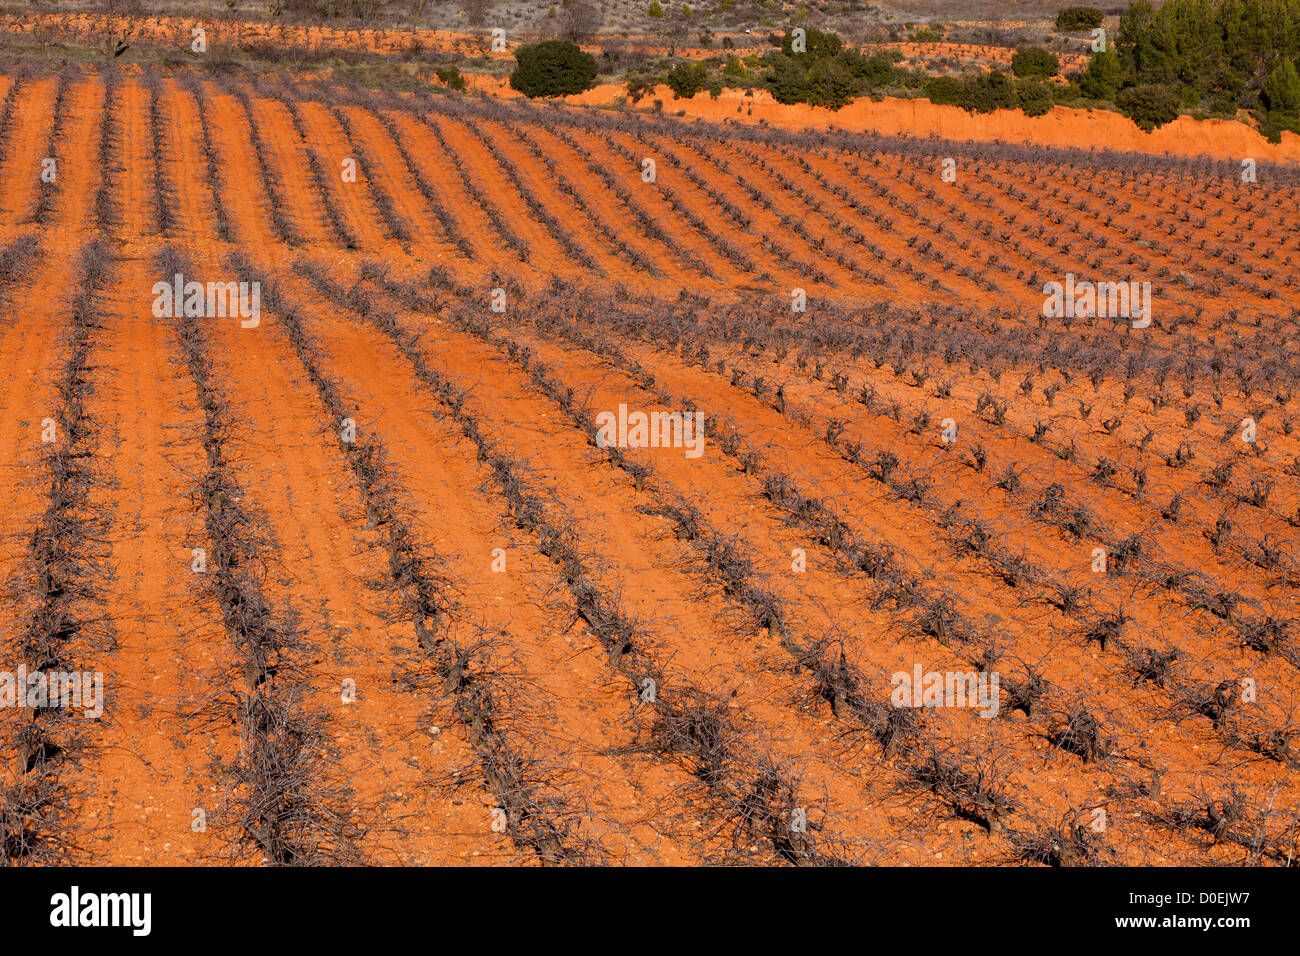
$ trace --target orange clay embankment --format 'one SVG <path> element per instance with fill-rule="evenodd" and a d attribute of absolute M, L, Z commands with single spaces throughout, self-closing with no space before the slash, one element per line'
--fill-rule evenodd
<path fill-rule="evenodd" d="M 958 107 L 933 104 L 926 99 L 858 99 L 838 111 L 798 104 L 780 104 L 766 91 L 754 91 L 752 97 L 739 90 L 726 90 L 716 99 L 703 92 L 690 99 L 679 99 L 663 84 L 639 102 L 644 110 L 661 99 L 664 113 L 717 122 L 731 121 L 793 130 L 810 129 L 873 133 L 890 136 L 935 137 L 958 141 L 995 142 L 1190 157 L 1300 163 L 1300 136 L 1284 132 L 1281 144 L 1274 144 L 1244 123 L 1226 120 L 1197 120 L 1185 115 L 1149 134 L 1118 113 L 1056 106 L 1045 116 L 1030 117 L 1018 111 L 999 110 L 982 115 Z M 601 84 L 588 92 L 564 98 L 571 105 L 608 107 L 622 102 L 627 92 L 623 84 Z M 471 77 L 472 89 L 507 97 L 519 96 L 503 78 Z"/>

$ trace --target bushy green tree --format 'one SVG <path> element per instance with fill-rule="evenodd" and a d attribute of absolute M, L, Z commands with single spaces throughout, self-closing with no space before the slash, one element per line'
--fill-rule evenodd
<path fill-rule="evenodd" d="M 768 53 L 762 58 L 767 71 L 763 77 L 776 100 L 785 103 L 806 103 L 838 109 L 856 97 L 888 85 L 898 77 L 897 53 L 882 51 L 867 57 L 853 49 L 845 49 L 839 36 L 833 33 L 810 29 L 806 32 L 806 50 L 795 53 L 791 33 L 781 39 L 781 50 Z"/>
<path fill-rule="evenodd" d="M 659 0 L 651 0 L 647 13 L 650 18 L 661 19 L 664 17 L 664 10 Z"/>
<path fill-rule="evenodd" d="M 859 83 L 850 66 L 840 57 L 830 57 L 815 61 L 807 73 L 807 89 L 804 101 L 815 106 L 821 106 L 837 110 L 848 104 L 859 92 Z"/>
<path fill-rule="evenodd" d="M 1158 22 L 1155 10 L 1149 0 L 1135 0 L 1121 17 L 1119 33 L 1115 40 L 1115 45 L 1127 74 L 1150 81 L 1161 82 L 1172 78 L 1168 52 L 1170 43 L 1162 24 Z"/>
<path fill-rule="evenodd" d="M 517 65 L 510 77 L 510 86 L 530 97 L 547 97 L 576 94 L 592 88 L 598 72 L 595 58 L 570 41 L 547 40 L 519 47 L 515 55 Z"/>
<path fill-rule="evenodd" d="M 1124 72 L 1119 56 L 1113 49 L 1093 54 L 1079 79 L 1079 87 L 1084 96 L 1097 100 L 1113 100 L 1123 84 Z"/>
<path fill-rule="evenodd" d="M 435 70 L 437 78 L 451 89 L 459 91 L 464 91 L 466 87 L 465 81 L 458 68 L 454 64 Z"/>
<path fill-rule="evenodd" d="M 1052 84 L 1034 80 L 1021 80 L 1016 85 L 1017 101 L 1020 108 L 1026 115 L 1035 116 L 1046 114 L 1055 104 L 1055 96 Z"/>
<path fill-rule="evenodd" d="M 902 54 L 892 51 L 879 51 L 869 56 L 864 56 L 854 51 L 847 51 L 841 58 L 855 75 L 864 82 L 867 87 L 874 88 L 885 86 L 896 80 L 899 72 L 896 63 Z"/>
<path fill-rule="evenodd" d="M 707 65 L 701 62 L 693 63 L 679 63 L 670 70 L 664 80 L 677 98 L 689 98 L 694 96 L 706 87 L 709 79 L 709 71 Z"/>
<path fill-rule="evenodd" d="M 965 87 L 962 81 L 952 77 L 942 76 L 934 78 L 927 82 L 925 89 L 927 97 L 934 103 L 944 105 L 962 105 L 965 92 Z"/>
<path fill-rule="evenodd" d="M 1293 114 L 1300 113 L 1300 75 L 1291 61 L 1284 59 L 1269 75 L 1263 91 L 1265 103 L 1270 110 Z"/>
<path fill-rule="evenodd" d="M 1166 0 L 1158 6 L 1151 0 L 1134 0 L 1123 14 L 1111 50 L 1095 54 L 1076 82 L 1080 94 L 1092 99 L 1113 101 L 1148 129 L 1172 119 L 1171 110 L 1205 110 L 1217 115 L 1233 115 L 1238 109 L 1254 109 L 1275 128 L 1278 124 L 1268 117 L 1293 115 L 1289 110 L 1278 110 L 1273 103 L 1292 101 L 1290 78 L 1281 65 L 1300 56 L 1300 0 Z"/>
<path fill-rule="evenodd" d="M 836 55 L 843 50 L 843 40 L 837 33 L 809 28 L 805 30 L 805 39 L 806 51 L 797 54 L 793 50 L 794 31 L 785 33 L 781 42 L 781 50 L 785 55 L 804 57 L 810 60 L 819 59 Z"/>
<path fill-rule="evenodd" d="M 653 92 L 657 81 L 653 76 L 636 73 L 628 73 L 626 81 L 627 94 L 633 103 L 637 103 L 645 96 Z"/>
<path fill-rule="evenodd" d="M 987 112 L 997 109 L 1016 109 L 1020 104 L 1015 82 L 1012 77 L 995 67 L 988 73 L 966 79 L 963 100 L 960 105 L 975 112 Z"/>
<path fill-rule="evenodd" d="M 1144 84 L 1125 88 L 1117 95 L 1116 104 L 1124 114 L 1128 116 L 1142 129 L 1149 132 L 1176 119 L 1180 110 L 1179 96 L 1170 87 L 1159 84 Z"/>
<path fill-rule="evenodd" d="M 774 98 L 779 102 L 789 104 L 804 102 L 807 95 L 807 69 L 793 58 L 785 56 L 778 56 L 770 58 L 764 79 Z"/>
<path fill-rule="evenodd" d="M 1063 32 L 1075 32 L 1094 29 L 1101 26 L 1104 20 L 1104 14 L 1100 9 L 1084 6 L 1066 7 L 1058 12 L 1055 25 L 1057 30 Z"/>
<path fill-rule="evenodd" d="M 1133 85 L 1165 84 L 1195 91 L 1202 98 L 1221 92 L 1226 84 L 1232 88 L 1237 106 L 1248 106 L 1277 58 L 1292 59 L 1300 52 L 1300 4 L 1295 0 L 1167 0 L 1157 10 L 1149 0 L 1135 0 L 1121 18 L 1119 35 L 1114 39 L 1129 81 Z"/>
<path fill-rule="evenodd" d="M 1025 78 L 1046 78 L 1054 75 L 1059 72 L 1059 59 L 1053 54 L 1044 48 L 1031 46 L 1020 49 L 1013 55 L 1011 64 L 1013 73 L 1018 77 Z"/>

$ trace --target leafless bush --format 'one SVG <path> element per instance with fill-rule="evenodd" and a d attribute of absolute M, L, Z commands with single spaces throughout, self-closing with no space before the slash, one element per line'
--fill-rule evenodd
<path fill-rule="evenodd" d="M 347 789 L 329 782 L 323 738 L 316 719 L 303 711 L 296 681 L 305 646 L 293 613 L 275 611 L 262 592 L 259 556 L 267 544 L 259 530 L 264 522 L 245 508 L 243 492 L 233 477 L 227 448 L 232 426 L 229 410 L 217 385 L 205 337 L 195 316 L 179 318 L 174 329 L 203 410 L 202 442 L 208 465 L 194 496 L 202 509 L 211 555 L 206 579 L 219 604 L 225 628 L 244 665 L 245 692 L 236 694 L 241 751 L 231 770 L 237 782 L 230 819 L 245 842 L 259 849 L 272 864 L 285 865 L 359 861 L 362 832 L 347 807 Z M 176 274 L 193 274 L 190 266 L 169 246 L 160 251 L 155 264 L 167 281 Z"/>
<path fill-rule="evenodd" d="M 1011 833 L 1010 838 L 1014 851 L 1013 861 L 1059 867 L 1097 866 L 1113 858 L 1114 853 L 1090 827 L 1080 821 L 1085 811 L 1068 811 L 1056 826 L 1047 827 L 1035 833 Z"/>
<path fill-rule="evenodd" d="M 52 110 L 53 116 L 49 135 L 43 156 L 58 163 L 62 158 L 60 154 L 63 137 L 63 128 L 67 118 L 68 109 L 67 104 L 71 88 L 83 76 L 80 67 L 74 63 L 68 63 L 59 74 L 54 104 Z M 46 183 L 42 177 L 36 205 L 32 213 L 32 220 L 39 224 L 45 225 L 53 208 L 54 199 L 57 194 L 56 186 L 57 180 L 57 167 L 55 183 Z"/>
<path fill-rule="evenodd" d="M 6 865 L 25 864 L 56 864 L 65 860 L 72 843 L 68 815 L 70 811 L 68 792 L 54 773 L 46 772 L 40 764 L 31 764 L 20 749 L 21 767 L 17 768 L 13 780 L 7 780 L 0 790 L 0 861 Z"/>
<path fill-rule="evenodd" d="M 459 6 L 469 26 L 476 28 L 480 28 L 486 23 L 487 17 L 493 5 L 493 0 L 458 0 Z"/>
<path fill-rule="evenodd" d="M 1216 730 L 1222 731 L 1226 729 L 1229 717 L 1239 707 L 1241 694 L 1240 681 L 1233 679 L 1225 679 L 1215 683 L 1192 681 L 1183 684 L 1174 689 L 1174 703 L 1171 713 L 1176 720 L 1191 716 L 1202 716 L 1208 718 Z"/>
<path fill-rule="evenodd" d="M 591 0 L 569 0 L 569 2 L 561 7 L 558 19 L 557 33 L 560 38 L 577 41 L 586 39 L 598 33 L 603 21 L 603 14 L 600 7 Z M 467 0 L 468 3 L 476 0 Z"/>
<path fill-rule="evenodd" d="M 1173 668 L 1182 655 L 1179 649 L 1175 647 L 1160 649 L 1149 647 L 1125 648 L 1126 664 L 1136 683 L 1147 682 L 1161 688 L 1165 687 L 1173 672 Z"/>
<path fill-rule="evenodd" d="M 1077 704 L 1053 715 L 1053 725 L 1047 737 L 1056 748 L 1081 756 L 1085 764 L 1102 761 L 1111 755 L 1114 742 L 1105 735 L 1100 720 L 1081 705 Z"/>
<path fill-rule="evenodd" d="M 149 96 L 149 119 L 153 158 L 152 166 L 156 232 L 165 237 L 172 235 L 175 224 L 174 208 L 176 200 L 174 188 L 165 171 L 166 149 L 166 128 L 162 110 L 163 89 L 158 73 L 151 69 L 142 73 Z"/>
<path fill-rule="evenodd" d="M 1222 796 L 1214 797 L 1205 796 L 1200 800 L 1174 802 L 1146 814 L 1148 819 L 1177 831 L 1198 830 L 1208 834 L 1212 842 L 1216 844 L 1224 840 L 1243 839 L 1245 826 L 1251 816 L 1248 799 L 1232 784 Z"/>
<path fill-rule="evenodd" d="M 1243 646 L 1256 651 L 1267 657 L 1278 656 L 1295 666 L 1297 655 L 1292 639 L 1293 620 L 1269 616 L 1262 619 L 1242 622 L 1238 625 L 1238 636 Z"/>
<path fill-rule="evenodd" d="M 770 845 L 779 857 L 799 865 L 824 865 L 842 862 L 820 848 L 814 833 L 820 828 L 815 819 L 807 820 L 807 827 L 795 827 L 796 810 L 808 810 L 798 806 L 797 782 L 788 769 L 779 766 L 768 757 L 747 752 L 741 735 L 732 722 L 725 701 L 692 688 L 682 693 L 680 702 L 659 707 L 651 733 L 651 746 L 662 755 L 686 755 L 691 761 L 692 769 L 733 822 L 733 844 L 759 839 Z"/>
<path fill-rule="evenodd" d="M 874 684 L 857 667 L 847 660 L 842 643 L 824 639 L 811 645 L 798 659 L 797 666 L 810 672 L 813 679 L 813 693 L 830 704 L 833 714 L 842 719 L 854 718 L 869 731 L 880 747 L 883 758 L 890 759 L 905 752 L 916 744 L 922 735 L 921 711 L 911 708 L 896 708 L 886 699 L 877 700 L 869 695 L 868 688 Z"/>
<path fill-rule="evenodd" d="M 920 786 L 934 795 L 958 817 L 977 823 L 993 834 L 1004 832 L 1006 820 L 1016 811 L 1016 805 L 1006 792 L 1006 784 L 998 768 L 996 759 L 987 752 L 975 755 L 968 763 L 963 761 L 950 749 L 931 744 L 922 758 L 908 767 L 908 773 Z"/>

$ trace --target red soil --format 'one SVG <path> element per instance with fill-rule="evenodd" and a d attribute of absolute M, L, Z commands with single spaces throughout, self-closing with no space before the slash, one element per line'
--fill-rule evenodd
<path fill-rule="evenodd" d="M 1225 166 L 926 142 L 812 138 L 503 101 L 362 99 L 323 87 L 247 87 L 268 180 L 239 102 L 209 78 L 162 77 L 156 131 L 146 76 L 127 71 L 106 116 L 102 75 L 73 77 L 58 118 L 51 76 L 27 79 L 0 165 L 0 245 L 36 235 L 35 263 L 0 280 L 12 322 L 0 329 L 0 485 L 14 516 L 0 551 L 5 580 L 24 576 L 49 488 L 38 437 L 71 347 L 66 314 L 79 250 L 96 236 L 111 249 L 113 283 L 98 296 L 85 400 L 99 431 L 90 506 L 107 524 L 101 597 L 86 599 L 118 639 L 77 648 L 106 676 L 106 714 L 49 774 L 70 800 L 60 821 L 80 863 L 270 862 L 232 813 L 248 795 L 250 663 L 211 580 L 195 580 L 189 556 L 211 533 L 196 486 L 212 462 L 204 396 L 219 395 L 232 421 L 217 444 L 264 541 L 256 593 L 296 621 L 304 646 L 268 683 L 319 736 L 307 783 L 357 844 L 323 843 L 322 860 L 461 865 L 550 861 L 549 832 L 562 862 L 1200 863 L 1285 862 L 1297 804 L 1290 718 L 1300 485 L 1294 390 L 1296 180 L 1283 171 L 1251 190 Z M 198 276 L 237 280 L 236 254 L 266 281 L 257 327 L 214 316 L 196 321 L 212 367 L 201 393 L 175 320 L 151 314 L 163 248 L 180 251 Z M 1042 318 L 1043 283 L 1066 273 L 1152 280 L 1158 305 L 1150 328 Z M 996 669 L 1005 680 L 997 719 L 957 707 L 926 710 L 915 734 L 892 739 L 891 674 Z M 592 414 L 624 405 L 644 411 L 702 410 L 711 429 L 700 458 L 667 449 L 602 449 L 591 436 Z M 1010 117 L 957 119 L 890 102 L 836 120 L 931 125 L 943 133 L 1018 136 Z M 414 565 L 443 602 L 432 639 L 405 614 Z M 32 175 L 55 127 L 61 173 L 44 223 Z M 1221 840 L 1211 840 L 1196 815 L 1235 794 L 1244 809 Z M 1089 825 L 1098 806 L 1110 814 L 1106 832 L 1037 854 L 1063 825 Z M 8 783 L 20 778 L 16 713 L 0 714 Z M 1191 154 L 1193 140 L 1110 138 L 1107 146 Z M 1040 706 L 1016 710 L 1010 685 L 1034 673 L 1046 681 Z M 1099 753 L 1060 730 L 1080 713 L 1097 722 Z M 1214 691 L 1246 676 L 1260 693 L 1214 710 Z M 752 120 L 822 123 L 757 99 Z M 703 98 L 681 106 L 723 120 L 738 101 Z M 647 700 L 628 660 L 652 663 L 659 697 Z M 17 589 L 0 614 L 11 635 L 27 613 Z M 299 242 L 281 241 L 269 205 L 276 194 Z M 337 173 L 357 146 L 370 157 L 354 184 Z M 610 649 L 609 607 L 632 634 L 628 648 Z M 405 242 L 390 237 L 383 196 L 411 227 Z M 94 200 L 102 178 L 118 218 L 99 224 Z M 816 824 L 809 843 L 786 832 L 796 808 Z M 420 561 L 403 566 L 392 547 L 400 524 Z M 382 489 L 372 483 L 359 447 L 382 458 Z M 697 721 L 671 745 L 668 720 L 685 712 Z M 96 169 L 100 136 L 111 136 L 113 168 Z M 1095 547 L 1127 565 L 1095 574 Z M 1244 416 L 1259 424 L 1255 446 L 1236 437 Z M 955 184 L 938 175 L 948 152 L 959 157 Z M 808 292 L 808 312 L 790 311 L 793 287 Z M 838 697 L 826 674 L 858 675 Z M 340 408 L 363 442 L 341 440 Z M 1167 675 L 1142 669 L 1170 648 Z M 502 831 L 492 811 L 524 806 Z M 211 812 L 206 832 L 190 827 L 195 807 Z M 640 178 L 643 157 L 656 158 L 656 182 Z M 460 669 L 441 652 L 468 649 Z"/>

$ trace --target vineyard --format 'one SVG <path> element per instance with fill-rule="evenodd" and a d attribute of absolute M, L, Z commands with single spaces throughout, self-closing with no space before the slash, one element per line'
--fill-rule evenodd
<path fill-rule="evenodd" d="M 102 673 L 102 715 L 45 705 L 0 707 L 0 856 L 6 864 L 528 864 L 1291 865 L 1300 842 L 1300 619 L 1300 362 L 1300 173 L 1290 167 L 1106 152 L 716 125 L 652 115 L 330 85 L 285 73 L 18 62 L 0 76 L 0 483 L 8 517 L 0 544 L 0 671 Z M 1071 278 L 1151 284 L 1146 321 L 1044 313 L 1044 285 Z M 607 441 L 597 419 L 620 409 L 694 416 L 703 453 Z M 992 707 L 898 706 L 896 674 L 996 674 Z M 210 313 L 214 284 L 256 287 L 254 310 Z"/>

